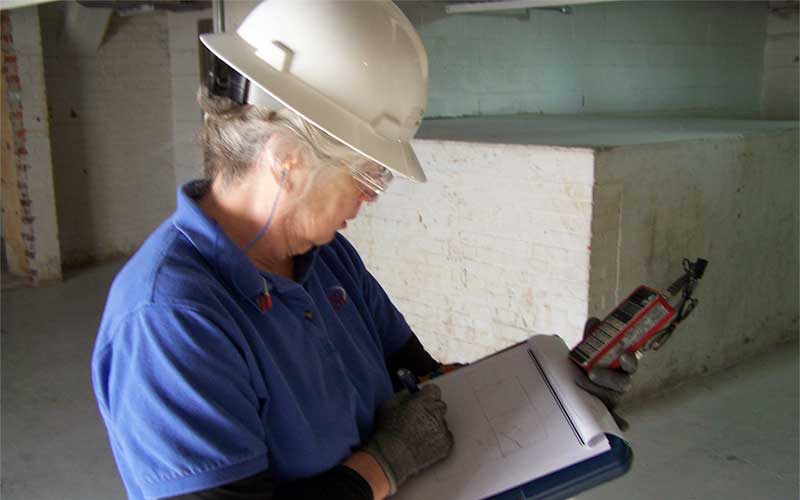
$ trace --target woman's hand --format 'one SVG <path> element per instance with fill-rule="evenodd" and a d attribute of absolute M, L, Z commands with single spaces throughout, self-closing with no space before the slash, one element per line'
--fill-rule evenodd
<path fill-rule="evenodd" d="M 615 413 L 614 409 L 617 405 L 621 396 L 630 389 L 631 378 L 638 368 L 638 361 L 634 354 L 626 352 L 620 358 L 620 369 L 615 369 L 595 367 L 587 374 L 582 373 L 575 382 L 578 386 L 599 398 L 606 406 L 622 431 L 626 430 L 629 426 L 626 420 Z M 601 320 L 593 317 L 588 319 L 585 325 L 583 335 L 585 339 Z"/>
<path fill-rule="evenodd" d="M 453 438 L 445 423 L 446 404 L 442 401 L 440 388 L 433 384 L 426 384 L 418 392 L 411 394 L 405 390 L 398 393 L 379 408 L 376 417 L 374 432 L 363 451 L 370 455 L 378 462 L 389 481 L 390 489 L 389 494 L 394 494 L 399 486 L 409 477 L 446 458 L 452 449 Z"/>

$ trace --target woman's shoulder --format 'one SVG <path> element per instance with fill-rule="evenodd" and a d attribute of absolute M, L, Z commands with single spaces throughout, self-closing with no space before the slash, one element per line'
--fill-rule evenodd
<path fill-rule="evenodd" d="M 152 234 L 123 267 L 115 278 L 109 291 L 103 318 L 105 323 L 114 323 L 131 313 L 153 309 L 187 308 L 202 309 L 206 307 L 213 308 L 223 290 L 223 286 L 217 278 L 213 268 L 171 224 L 163 224 Z"/>

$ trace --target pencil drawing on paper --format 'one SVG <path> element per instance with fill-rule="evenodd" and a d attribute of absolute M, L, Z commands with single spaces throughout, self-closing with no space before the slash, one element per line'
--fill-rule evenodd
<path fill-rule="evenodd" d="M 436 470 L 435 474 L 442 482 L 458 476 L 468 477 L 484 467 L 504 460 L 520 452 L 531 449 L 534 444 L 548 439 L 546 416 L 531 402 L 535 399 L 528 392 L 538 390 L 539 381 L 532 377 L 521 379 L 513 372 L 498 366 L 497 370 L 469 376 L 469 383 L 460 388 L 462 401 L 472 410 L 453 420 L 453 432 L 460 435 L 454 446 L 458 449 L 454 456 Z"/>
<path fill-rule="evenodd" d="M 532 403 L 531 399 L 521 381 L 515 376 L 480 382 L 473 387 L 475 397 L 488 423 L 494 438 L 494 446 L 499 449 L 500 454 L 505 457 L 524 449 L 533 443 L 546 439 L 547 433 L 543 420 Z"/>

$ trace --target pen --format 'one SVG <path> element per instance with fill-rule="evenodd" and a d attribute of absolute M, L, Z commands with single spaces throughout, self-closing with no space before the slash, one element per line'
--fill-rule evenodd
<path fill-rule="evenodd" d="M 416 381 L 415 377 L 412 372 L 404 368 L 400 368 L 397 372 L 397 376 L 402 385 L 412 394 L 419 391 L 419 388 Z"/>

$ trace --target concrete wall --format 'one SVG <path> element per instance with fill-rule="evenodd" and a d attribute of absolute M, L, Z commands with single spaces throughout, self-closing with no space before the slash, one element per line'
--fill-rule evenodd
<path fill-rule="evenodd" d="M 534 334 L 560 334 L 572 344 L 579 340 L 588 307 L 589 254 L 594 152 L 589 149 L 487 144 L 418 140 L 414 146 L 430 180 L 425 185 L 397 180 L 377 204 L 366 206 L 344 233 L 353 240 L 367 264 L 432 354 L 442 361 L 471 361 Z"/>
<path fill-rule="evenodd" d="M 438 117 L 529 112 L 560 113 L 662 113 L 695 116 L 760 117 L 761 87 L 767 5 L 763 2 L 619 2 L 574 6 L 572 15 L 533 9 L 525 19 L 499 15 L 445 15 L 443 3 L 399 2 L 419 31 L 429 55 L 431 80 L 427 116 Z"/>
<path fill-rule="evenodd" d="M 708 258 L 710 264 L 698 290 L 699 306 L 664 348 L 644 358 L 632 394 L 645 394 L 696 374 L 718 369 L 798 335 L 798 196 L 798 143 L 797 130 L 732 139 L 720 139 L 615 148 L 598 153 L 595 176 L 589 312 L 603 316 L 635 287 L 644 284 L 665 288 L 681 274 L 681 259 Z"/>
<path fill-rule="evenodd" d="M 397 181 L 376 205 L 367 206 L 345 232 L 429 350 L 442 361 L 470 361 L 534 334 L 560 334 L 571 346 L 578 342 L 587 315 L 603 316 L 640 283 L 664 289 L 682 273 L 681 259 L 703 257 L 711 261 L 697 293 L 701 304 L 662 350 L 645 358 L 632 397 L 674 384 L 692 375 L 716 370 L 798 335 L 798 287 L 798 130 L 779 130 L 705 139 L 594 149 L 419 140 L 414 145 L 430 179 L 426 185 Z"/>
<path fill-rule="evenodd" d="M 800 73 L 800 35 L 798 27 L 798 2 L 770 2 L 770 11 L 767 21 L 767 37 L 764 50 L 763 117 L 767 119 L 798 119 L 798 101 Z"/>
<path fill-rule="evenodd" d="M 4 82 L 3 91 L 7 93 L 4 100 L 9 106 L 3 110 L 14 135 L 14 147 L 1 153 L 13 155 L 14 168 L 13 185 L 4 186 L 3 194 L 17 197 L 17 222 L 5 229 L 14 230 L 19 234 L 6 236 L 8 241 L 22 238 L 23 254 L 14 255 L 14 245 L 8 246 L 10 270 L 30 279 L 34 282 L 61 280 L 61 252 L 59 246 L 59 231 L 54 200 L 54 185 L 44 73 L 42 42 L 40 35 L 40 22 L 36 6 L 3 12 L 3 56 Z M 4 200 L 4 208 L 10 200 Z"/>
<path fill-rule="evenodd" d="M 56 195 L 63 260 L 69 264 L 120 254 L 130 254 L 174 207 L 175 174 L 173 168 L 172 98 L 171 93 L 167 14 L 156 12 L 128 17 L 112 16 L 102 44 L 94 54 L 74 53 L 62 38 L 63 4 L 54 3 L 41 6 L 46 79 L 50 111 Z"/>

